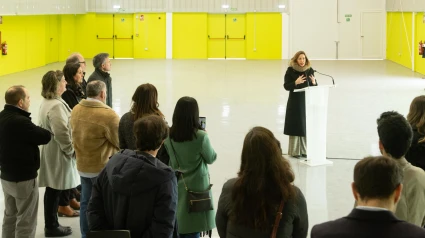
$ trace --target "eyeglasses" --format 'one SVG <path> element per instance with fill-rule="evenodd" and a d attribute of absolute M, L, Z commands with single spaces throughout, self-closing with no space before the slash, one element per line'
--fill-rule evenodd
<path fill-rule="evenodd" d="M 83 64 L 87 64 L 86 63 L 84 60 L 83 62 L 79 62 L 79 63 Z"/>

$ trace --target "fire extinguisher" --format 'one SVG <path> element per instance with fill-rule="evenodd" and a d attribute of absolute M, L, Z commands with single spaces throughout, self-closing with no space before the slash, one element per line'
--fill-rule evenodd
<path fill-rule="evenodd" d="M 424 49 L 423 47 L 423 43 L 421 40 L 419 43 L 419 55 L 423 55 L 424 51 L 423 53 Z"/>
<path fill-rule="evenodd" d="M 7 55 L 7 44 L 8 43 L 4 42 L 1 44 L 2 54 L 3 55 Z"/>

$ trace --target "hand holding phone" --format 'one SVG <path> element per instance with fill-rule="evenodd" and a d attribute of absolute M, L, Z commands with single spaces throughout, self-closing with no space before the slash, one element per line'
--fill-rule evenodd
<path fill-rule="evenodd" d="M 199 117 L 199 123 L 201 128 L 199 129 L 203 130 L 206 130 L 206 117 Z"/>

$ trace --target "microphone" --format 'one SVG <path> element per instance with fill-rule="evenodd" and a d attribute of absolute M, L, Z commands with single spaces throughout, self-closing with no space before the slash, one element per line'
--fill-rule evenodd
<path fill-rule="evenodd" d="M 335 85 L 334 78 L 332 76 L 318 72 L 319 71 L 315 70 L 313 71 L 315 72 L 322 75 L 330 77 L 332 79 L 333 85 Z"/>

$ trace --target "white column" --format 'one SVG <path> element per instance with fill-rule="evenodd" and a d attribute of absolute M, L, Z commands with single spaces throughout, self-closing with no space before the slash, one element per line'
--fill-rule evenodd
<path fill-rule="evenodd" d="M 172 59 L 173 57 L 173 53 L 172 55 L 173 49 L 172 50 L 173 41 L 173 36 L 172 38 L 173 31 L 173 27 L 172 29 L 173 23 L 173 13 L 169 12 L 167 12 L 166 15 L 166 59 Z"/>
<path fill-rule="evenodd" d="M 411 66 L 412 71 L 415 71 L 415 56 L 418 50 L 417 44 L 415 40 L 415 31 L 416 25 L 415 27 L 416 19 L 416 13 L 414 12 L 412 12 L 412 49 L 411 60 L 412 66 Z"/>
<path fill-rule="evenodd" d="M 289 15 L 286 13 L 281 13 L 282 17 L 282 56 L 281 54 L 282 59 L 288 59 L 290 58 L 289 54 L 290 36 L 290 29 L 289 31 L 290 26 L 289 19 Z"/>

